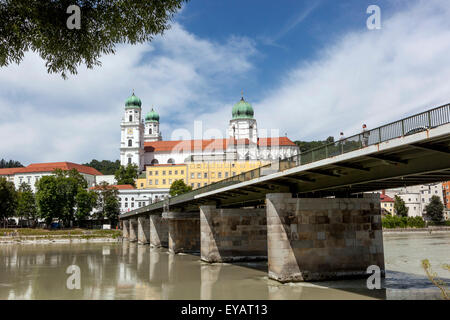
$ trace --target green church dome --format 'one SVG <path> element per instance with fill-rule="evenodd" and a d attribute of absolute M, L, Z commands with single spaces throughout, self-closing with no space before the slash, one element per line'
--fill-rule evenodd
<path fill-rule="evenodd" d="M 244 119 L 253 118 L 254 114 L 253 108 L 252 108 L 251 104 L 245 101 L 243 97 L 242 96 L 241 100 L 234 105 L 232 111 L 232 118 L 235 119 Z"/>
<path fill-rule="evenodd" d="M 159 115 L 156 111 L 155 113 L 153 107 L 149 113 L 148 112 L 145 118 L 145 122 L 159 122 Z"/>
<path fill-rule="evenodd" d="M 140 99 L 136 96 L 135 97 L 134 91 L 132 95 L 126 100 L 125 105 L 126 108 L 141 108 L 141 106 L 142 104 Z"/>

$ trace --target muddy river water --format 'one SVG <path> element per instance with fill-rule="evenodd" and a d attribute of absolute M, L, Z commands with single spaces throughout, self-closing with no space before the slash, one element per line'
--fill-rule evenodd
<path fill-rule="evenodd" d="M 367 290 L 366 280 L 348 280 L 308 283 L 298 283 L 282 284 L 267 278 L 267 262 L 260 262 L 233 264 L 208 264 L 200 261 L 199 256 L 182 254 L 172 255 L 165 249 L 152 249 L 148 246 L 125 242 L 108 243 L 50 244 L 5 244 L 0 246 L 0 299 L 441 299 L 440 291 L 428 280 L 421 266 L 421 260 L 427 258 L 440 277 L 450 285 L 450 272 L 441 268 L 442 263 L 450 264 L 450 233 L 407 233 L 403 234 L 384 234 L 386 277 L 382 282 L 382 290 Z M 79 269 L 79 278 L 73 279 L 78 274 L 73 268 L 67 273 L 69 265 Z M 75 286 L 79 279 L 79 290 Z"/>

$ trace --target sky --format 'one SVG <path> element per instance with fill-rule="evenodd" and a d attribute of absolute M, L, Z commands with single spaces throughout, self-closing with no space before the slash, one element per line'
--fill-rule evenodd
<path fill-rule="evenodd" d="M 246 100 L 252 104 L 261 135 L 275 130 L 293 140 L 320 140 L 331 136 L 338 137 L 341 130 L 346 137 L 359 132 L 363 123 L 372 128 L 450 102 L 450 7 L 447 0 L 339 0 L 302 1 L 298 0 L 267 1 L 263 0 L 194 0 L 187 3 L 172 21 L 170 30 L 148 43 L 135 45 L 118 45 L 116 54 L 101 57 L 102 66 L 91 69 L 80 66 L 77 73 L 64 80 L 58 74 L 48 74 L 43 60 L 35 53 L 27 53 L 23 61 L 0 69 L 0 158 L 19 160 L 24 166 L 30 163 L 65 161 L 84 163 L 94 159 L 119 159 L 120 127 L 125 101 L 133 91 L 142 101 L 143 117 L 153 107 L 160 115 L 160 125 L 164 140 L 195 137 L 194 124 L 200 125 L 204 138 L 210 138 L 212 132 L 219 132 L 225 136 L 233 105 L 240 99 L 242 90 Z M 368 30 L 366 22 L 370 15 L 366 11 L 369 5 L 379 5 L 381 14 L 381 29 Z"/>

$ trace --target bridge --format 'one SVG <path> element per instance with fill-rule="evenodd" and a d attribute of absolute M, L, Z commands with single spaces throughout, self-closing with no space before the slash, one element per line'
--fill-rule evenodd
<path fill-rule="evenodd" d="M 308 281 L 367 276 L 366 272 L 368 265 L 377 265 L 384 275 L 384 257 L 379 194 L 369 192 L 390 188 L 444 181 L 450 179 L 450 103 L 412 116 L 299 154 L 183 194 L 120 215 L 124 238 L 157 247 L 167 246 L 171 252 L 200 252 L 202 261 L 215 262 L 267 259 L 270 278 L 283 282 L 292 281 Z"/>

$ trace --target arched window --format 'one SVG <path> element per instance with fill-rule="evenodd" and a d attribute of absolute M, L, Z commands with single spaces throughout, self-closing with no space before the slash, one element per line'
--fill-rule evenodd
<path fill-rule="evenodd" d="M 159 161 L 157 159 L 153 159 L 151 162 L 151 164 L 159 164 Z"/>
<path fill-rule="evenodd" d="M 132 141 L 130 138 L 128 141 L 128 146 L 131 147 L 132 145 Z"/>
<path fill-rule="evenodd" d="M 172 158 L 168 159 L 167 163 L 170 164 L 174 164 L 175 162 L 176 161 Z"/>
<path fill-rule="evenodd" d="M 131 123 L 133 118 L 131 114 L 129 117 L 129 120 Z"/>
<path fill-rule="evenodd" d="M 152 134 L 152 128 L 149 128 L 149 134 Z"/>
<path fill-rule="evenodd" d="M 128 158 L 128 164 L 131 164 L 132 162 L 132 158 Z"/>

